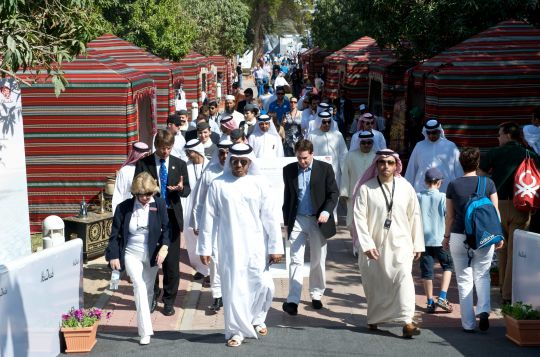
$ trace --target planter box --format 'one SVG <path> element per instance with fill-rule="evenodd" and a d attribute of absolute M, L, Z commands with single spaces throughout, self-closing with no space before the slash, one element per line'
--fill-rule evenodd
<path fill-rule="evenodd" d="M 67 328 L 60 328 L 63 333 L 66 344 L 66 348 L 65 352 L 67 353 L 90 352 L 96 343 L 96 335 L 98 322 L 91 327 Z"/>
<path fill-rule="evenodd" d="M 507 330 L 506 337 L 512 341 L 520 346 L 540 346 L 540 320 L 517 320 L 509 316 L 505 315 L 504 316 Z"/>

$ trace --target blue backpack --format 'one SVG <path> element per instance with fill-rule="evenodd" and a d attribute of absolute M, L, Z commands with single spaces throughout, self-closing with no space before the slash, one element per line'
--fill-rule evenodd
<path fill-rule="evenodd" d="M 500 218 L 495 207 L 489 198 L 485 194 L 487 180 L 485 176 L 478 176 L 478 180 L 476 192 L 472 194 L 466 206 L 465 221 L 465 231 L 466 239 L 464 242 L 469 248 L 474 250 L 490 246 L 504 240 Z"/>

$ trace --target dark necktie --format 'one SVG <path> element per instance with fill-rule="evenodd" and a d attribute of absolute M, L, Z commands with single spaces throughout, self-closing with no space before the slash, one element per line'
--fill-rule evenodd
<path fill-rule="evenodd" d="M 167 189 L 168 175 L 167 168 L 165 163 L 165 159 L 160 159 L 160 169 L 159 176 L 160 180 L 161 196 L 166 202 L 168 208 L 170 206 L 170 202 L 167 196 Z"/>

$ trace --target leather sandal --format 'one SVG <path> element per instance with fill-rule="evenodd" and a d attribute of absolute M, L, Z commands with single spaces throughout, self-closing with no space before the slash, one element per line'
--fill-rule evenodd
<path fill-rule="evenodd" d="M 242 338 L 239 336 L 237 335 L 233 335 L 227 342 L 227 346 L 230 347 L 239 347 L 242 343 Z"/>
<path fill-rule="evenodd" d="M 266 336 L 268 334 L 268 330 L 265 324 L 261 324 L 257 326 L 255 326 L 255 328 L 256 332 L 260 335 L 262 336 Z"/>

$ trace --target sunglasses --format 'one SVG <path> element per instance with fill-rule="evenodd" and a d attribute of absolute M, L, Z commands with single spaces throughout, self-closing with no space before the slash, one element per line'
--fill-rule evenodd
<path fill-rule="evenodd" d="M 360 145 L 372 145 L 373 143 L 373 141 L 369 140 L 371 141 L 362 141 L 361 140 Z"/>
<path fill-rule="evenodd" d="M 396 161 L 392 160 L 379 160 L 376 162 L 380 165 L 384 165 L 393 166 L 396 164 Z"/>
<path fill-rule="evenodd" d="M 144 193 L 137 193 L 136 196 L 144 196 L 149 197 L 154 195 L 154 192 L 146 192 Z"/>
<path fill-rule="evenodd" d="M 285 95 L 285 93 L 275 93 L 278 95 Z"/>
<path fill-rule="evenodd" d="M 216 107 L 214 106 L 209 106 L 209 109 L 216 109 Z"/>
<path fill-rule="evenodd" d="M 325 124 L 330 124 L 331 122 L 331 120 L 322 120 L 321 123 L 327 125 Z"/>
<path fill-rule="evenodd" d="M 290 103 L 297 103 L 297 101 L 290 101 Z"/>
<path fill-rule="evenodd" d="M 372 120 L 364 120 L 363 123 L 368 124 L 374 124 L 374 121 Z"/>
<path fill-rule="evenodd" d="M 427 131 L 427 135 L 439 135 L 440 133 L 440 131 L 436 130 L 432 131 Z"/>
<path fill-rule="evenodd" d="M 231 158 L 230 161 L 231 165 L 234 166 L 238 165 L 239 164 L 244 167 L 248 165 L 249 161 L 248 159 L 241 159 Z"/>

